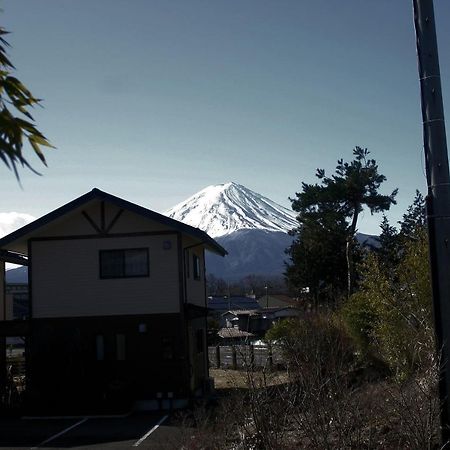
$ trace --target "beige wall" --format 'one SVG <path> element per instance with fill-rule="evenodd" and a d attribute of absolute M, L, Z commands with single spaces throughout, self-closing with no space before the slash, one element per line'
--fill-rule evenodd
<path fill-rule="evenodd" d="M 84 206 L 56 220 L 44 228 L 37 236 L 41 237 L 56 236 L 88 235 L 97 233 L 96 229 L 90 223 L 83 214 L 83 210 L 100 229 L 102 225 L 101 214 L 101 203 L 98 199 L 89 204 Z M 159 223 L 146 218 L 125 209 L 115 223 L 108 233 L 157 232 L 170 229 Z M 104 210 L 105 214 L 105 226 L 107 229 L 113 221 L 120 208 L 113 204 L 105 202 Z"/>
<path fill-rule="evenodd" d="M 161 236 L 150 236 L 115 238 L 103 238 L 39 241 L 32 241 L 32 316 L 37 318 L 158 313 L 170 313 L 179 312 L 179 289 L 177 243 L 176 235 L 165 235 Z M 99 279 L 99 250 L 120 249 L 121 248 L 149 248 L 150 276 L 141 278 Z M 163 249 L 164 241 L 170 241 L 171 249 Z"/>
<path fill-rule="evenodd" d="M 200 306 L 205 306 L 205 283 L 204 260 L 204 245 L 199 245 L 189 249 L 184 253 L 186 258 L 185 263 L 186 269 L 185 267 L 186 275 L 189 271 L 189 276 L 186 277 L 186 301 L 189 303 Z M 194 279 L 193 272 L 193 256 L 195 253 L 200 259 L 200 267 L 201 271 L 199 280 Z M 196 243 L 194 240 L 183 236 L 183 249 Z M 187 264 L 189 264 L 189 270 L 187 273 Z"/>

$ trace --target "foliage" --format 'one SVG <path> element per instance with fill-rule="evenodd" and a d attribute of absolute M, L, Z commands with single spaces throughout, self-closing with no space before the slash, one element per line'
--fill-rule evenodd
<path fill-rule="evenodd" d="M 353 151 L 354 159 L 350 162 L 338 161 L 335 172 L 331 177 L 326 176 L 324 169 L 318 169 L 316 175 L 320 182 L 315 184 L 302 183 L 302 192 L 296 193 L 296 198 L 291 199 L 293 210 L 297 212 L 298 227 L 293 232 L 296 238 L 288 251 L 292 262 L 287 268 L 286 275 L 290 283 L 301 289 L 308 287 L 317 299 L 325 285 L 333 291 L 342 290 L 344 266 L 347 266 L 347 292 L 352 293 L 354 283 L 355 239 L 358 217 L 365 206 L 373 213 L 387 211 L 395 203 L 396 189 L 389 195 L 380 195 L 379 190 L 386 177 L 378 172 L 378 165 L 374 159 L 369 158 L 370 151 L 357 146 Z"/>
<path fill-rule="evenodd" d="M 2 27 L 0 27 L 0 157 L 7 167 L 12 170 L 18 179 L 17 165 L 19 164 L 33 170 L 23 154 L 23 145 L 25 140 L 27 140 L 36 154 L 42 162 L 46 165 L 46 161 L 41 147 L 52 147 L 44 135 L 35 127 L 33 117 L 28 109 L 40 104 L 40 100 L 33 96 L 31 92 L 16 78 L 10 75 L 15 68 L 7 56 L 6 48 L 10 46 L 4 37 L 8 32 Z"/>
<path fill-rule="evenodd" d="M 406 378 L 418 367 L 427 366 L 427 362 L 434 353 L 433 331 L 431 305 L 431 290 L 429 274 L 427 237 L 425 231 L 416 231 L 416 239 L 405 243 L 401 260 L 396 267 L 385 270 L 382 259 L 374 254 L 368 256 L 362 268 L 363 279 L 360 291 L 354 294 L 343 307 L 343 315 L 350 333 L 354 338 L 362 355 L 374 355 L 381 358 L 391 369 L 394 375 L 400 379 Z"/>
<path fill-rule="evenodd" d="M 285 342 L 286 344 L 294 340 L 298 331 L 298 319 L 289 318 L 277 322 L 266 332 L 265 336 L 265 340 L 269 342 L 274 341 L 281 343 Z"/>
<path fill-rule="evenodd" d="M 380 225 L 381 232 L 378 240 L 379 240 L 380 247 L 376 249 L 381 265 L 381 267 L 387 271 L 390 271 L 396 268 L 400 261 L 402 256 L 400 235 L 397 229 L 389 223 L 388 217 L 384 216 Z"/>
<path fill-rule="evenodd" d="M 315 305 L 333 302 L 345 291 L 346 281 L 346 269 L 345 248 L 347 235 L 344 217 L 339 218 L 337 213 L 320 208 L 316 213 L 297 218 L 301 222 L 295 233 L 295 238 L 292 245 L 287 251 L 292 262 L 287 265 L 285 275 L 290 285 L 300 290 L 308 290 L 314 304 Z"/>
<path fill-rule="evenodd" d="M 350 338 L 345 328 L 338 317 L 326 314 L 313 314 L 304 318 L 286 319 L 275 324 L 266 332 L 265 341 L 275 341 L 281 348 L 288 363 L 291 367 L 310 365 L 313 360 L 317 364 L 322 365 L 337 372 L 348 370 L 353 358 L 354 348 Z"/>
<path fill-rule="evenodd" d="M 421 232 L 426 226 L 426 209 L 425 200 L 422 194 L 416 189 L 415 197 L 412 204 L 408 207 L 407 212 L 403 215 L 403 219 L 400 223 L 400 232 L 401 236 L 405 239 L 414 239 L 416 234 Z"/>

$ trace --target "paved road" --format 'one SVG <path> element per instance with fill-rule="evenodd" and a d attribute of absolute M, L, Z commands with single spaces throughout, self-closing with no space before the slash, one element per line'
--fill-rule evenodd
<path fill-rule="evenodd" d="M 0 419 L 0 449 L 11 449 L 18 450 L 67 448 L 76 449 L 106 449 L 110 450 L 129 449 L 136 449 L 174 450 L 181 447 L 180 438 L 188 432 L 171 424 L 170 417 L 163 414 L 134 414 L 126 417 L 99 418 L 47 419 Z"/>

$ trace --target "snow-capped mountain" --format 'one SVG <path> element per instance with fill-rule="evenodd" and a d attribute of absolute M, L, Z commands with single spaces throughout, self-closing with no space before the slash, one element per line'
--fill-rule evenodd
<path fill-rule="evenodd" d="M 276 232 L 287 232 L 296 226 L 295 214 L 290 210 L 255 192 L 239 184 L 232 182 L 222 184 L 212 185 L 207 187 L 171 208 L 165 214 L 172 218 L 205 231 L 211 236 L 216 238 L 241 230 L 255 229 Z"/>
<path fill-rule="evenodd" d="M 259 194 L 239 184 L 231 182 L 206 187 L 164 213 L 172 218 L 203 230 L 213 237 L 228 251 L 228 255 L 224 258 L 208 253 L 206 266 L 209 273 L 224 279 L 239 279 L 251 274 L 266 276 L 280 276 L 284 270 L 284 262 L 286 258 L 285 249 L 290 246 L 293 238 L 287 232 L 296 226 L 295 214 L 290 210 Z"/>

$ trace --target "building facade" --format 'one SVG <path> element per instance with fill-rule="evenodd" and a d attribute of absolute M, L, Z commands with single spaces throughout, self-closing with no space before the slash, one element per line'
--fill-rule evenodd
<path fill-rule="evenodd" d="M 32 404 L 44 404 L 52 410 L 127 407 L 136 402 L 143 407 L 161 406 L 162 401 L 181 402 L 204 391 L 208 378 L 206 347 L 206 328 L 205 249 L 225 256 L 226 251 L 204 232 L 94 188 L 92 191 L 0 240 L 0 249 L 27 258 L 29 282 L 29 313 L 26 339 L 27 397 Z"/>

